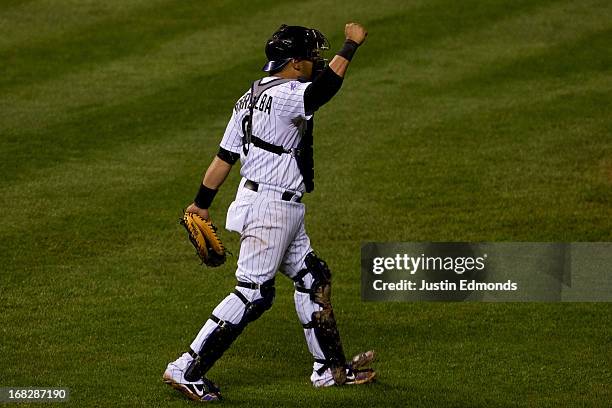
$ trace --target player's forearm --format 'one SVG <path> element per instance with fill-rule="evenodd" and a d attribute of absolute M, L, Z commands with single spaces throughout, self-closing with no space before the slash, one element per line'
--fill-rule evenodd
<path fill-rule="evenodd" d="M 332 60 L 329 65 L 332 70 L 340 77 L 344 77 L 346 71 L 354 55 L 358 48 L 365 40 L 367 36 L 367 32 L 363 26 L 357 23 L 352 23 L 352 22 L 345 25 L 345 41 L 342 48 L 338 51 L 336 56 Z"/>
<path fill-rule="evenodd" d="M 359 46 L 364 40 L 367 33 L 360 25 L 353 23 L 348 23 L 345 29 L 347 37 L 343 46 L 337 53 L 327 67 L 323 71 L 306 89 L 304 95 L 304 103 L 306 113 L 312 113 L 329 101 L 341 88 L 344 76 L 353 57 Z M 359 30 L 356 34 L 355 30 Z"/>
<path fill-rule="evenodd" d="M 213 189 L 218 189 L 223 183 L 231 170 L 232 165 L 223 160 L 222 161 L 219 157 L 215 157 L 209 166 L 204 176 L 202 183 L 207 187 Z"/>
<path fill-rule="evenodd" d="M 353 41 L 347 39 L 343 47 L 333 58 L 329 64 L 330 69 L 339 77 L 343 78 L 349 65 L 351 60 L 359 45 Z"/>
<path fill-rule="evenodd" d="M 204 176 L 196 197 L 194 199 L 194 203 L 198 208 L 207 210 L 210 207 L 219 187 L 222 185 L 230 171 L 231 171 L 232 165 L 216 156 L 209 166 Z"/>

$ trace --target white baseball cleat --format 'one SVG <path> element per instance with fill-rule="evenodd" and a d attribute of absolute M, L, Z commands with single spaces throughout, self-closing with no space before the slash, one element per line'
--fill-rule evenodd
<path fill-rule="evenodd" d="M 370 383 L 374 381 L 376 377 L 376 373 L 372 368 L 358 370 L 356 369 L 347 368 L 346 382 L 341 385 L 357 385 Z M 329 387 L 332 386 L 337 385 L 333 378 L 333 377 L 329 369 L 321 375 L 319 375 L 315 372 L 311 377 L 312 385 L 317 388 Z"/>
<path fill-rule="evenodd" d="M 184 353 L 180 358 L 173 362 L 169 363 L 163 375 L 163 382 L 185 395 L 188 399 L 201 402 L 209 402 L 216 401 L 221 399 L 220 389 L 211 381 L 205 378 L 194 382 L 184 379 L 184 373 L 191 358 L 188 353 Z"/>
<path fill-rule="evenodd" d="M 355 385 L 371 383 L 376 379 L 376 372 L 370 368 L 364 368 L 373 362 L 376 356 L 375 351 L 371 350 L 359 354 L 353 357 L 346 369 L 346 382 L 342 385 Z M 314 387 L 327 387 L 336 385 L 332 374 L 331 369 L 327 369 L 322 374 L 318 374 L 316 370 L 311 374 L 311 381 Z"/>

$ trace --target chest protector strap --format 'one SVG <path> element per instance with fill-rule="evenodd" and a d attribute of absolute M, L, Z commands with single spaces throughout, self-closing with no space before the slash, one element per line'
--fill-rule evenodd
<path fill-rule="evenodd" d="M 249 115 L 244 118 L 242 125 L 243 134 L 242 141 L 244 154 L 247 155 L 249 150 L 249 144 L 252 143 L 257 147 L 279 155 L 283 153 L 290 153 L 290 151 L 281 146 L 276 145 L 266 142 L 252 134 L 252 120 L 254 112 L 254 109 L 259 99 L 264 92 L 269 89 L 287 82 L 292 81 L 292 79 L 288 79 L 279 78 L 270 81 L 264 84 L 261 84 L 261 80 L 255 80 L 251 86 L 249 105 Z"/>
<path fill-rule="evenodd" d="M 295 149 L 287 149 L 282 146 L 269 143 L 252 134 L 252 120 L 255 107 L 259 99 L 264 92 L 271 88 L 293 80 L 278 78 L 261 85 L 261 80 L 256 80 L 251 86 L 249 106 L 249 115 L 244 118 L 242 125 L 243 134 L 242 141 L 244 155 L 248 154 L 250 143 L 259 148 L 278 155 L 285 154 L 290 154 L 296 159 L 298 167 L 303 178 L 305 186 L 307 192 L 311 192 L 314 188 L 314 171 L 313 148 L 313 119 L 308 120 L 306 128 L 298 147 Z"/>

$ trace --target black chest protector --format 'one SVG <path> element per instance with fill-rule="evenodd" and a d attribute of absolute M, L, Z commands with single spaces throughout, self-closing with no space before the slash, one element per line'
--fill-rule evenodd
<path fill-rule="evenodd" d="M 314 169 L 313 146 L 313 130 L 314 122 L 312 118 L 306 122 L 306 126 L 297 148 L 287 149 L 282 146 L 269 143 L 252 134 L 252 119 L 255 107 L 260 96 L 267 90 L 271 88 L 293 80 L 278 78 L 261 85 L 261 80 L 256 80 L 251 87 L 249 107 L 249 114 L 243 119 L 242 126 L 243 135 L 242 139 L 243 151 L 246 156 L 249 151 L 250 143 L 259 148 L 278 155 L 285 154 L 289 154 L 296 159 L 297 164 L 304 181 L 306 192 L 311 192 L 314 188 Z"/>

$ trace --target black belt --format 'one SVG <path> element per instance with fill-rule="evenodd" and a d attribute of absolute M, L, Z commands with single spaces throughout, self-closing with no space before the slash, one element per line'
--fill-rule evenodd
<path fill-rule="evenodd" d="M 246 180 L 244 187 L 250 190 L 257 192 L 259 188 L 259 183 L 250 180 Z M 281 200 L 286 201 L 292 201 L 292 198 L 298 195 L 293 192 L 288 190 L 282 193 Z M 301 196 L 297 196 L 299 197 L 293 202 L 301 202 Z"/>
<path fill-rule="evenodd" d="M 269 287 L 273 287 L 275 283 L 274 277 L 273 279 L 267 281 L 261 284 L 254 283 L 248 282 L 238 281 L 236 285 L 237 286 L 255 290 L 262 288 Z"/>

